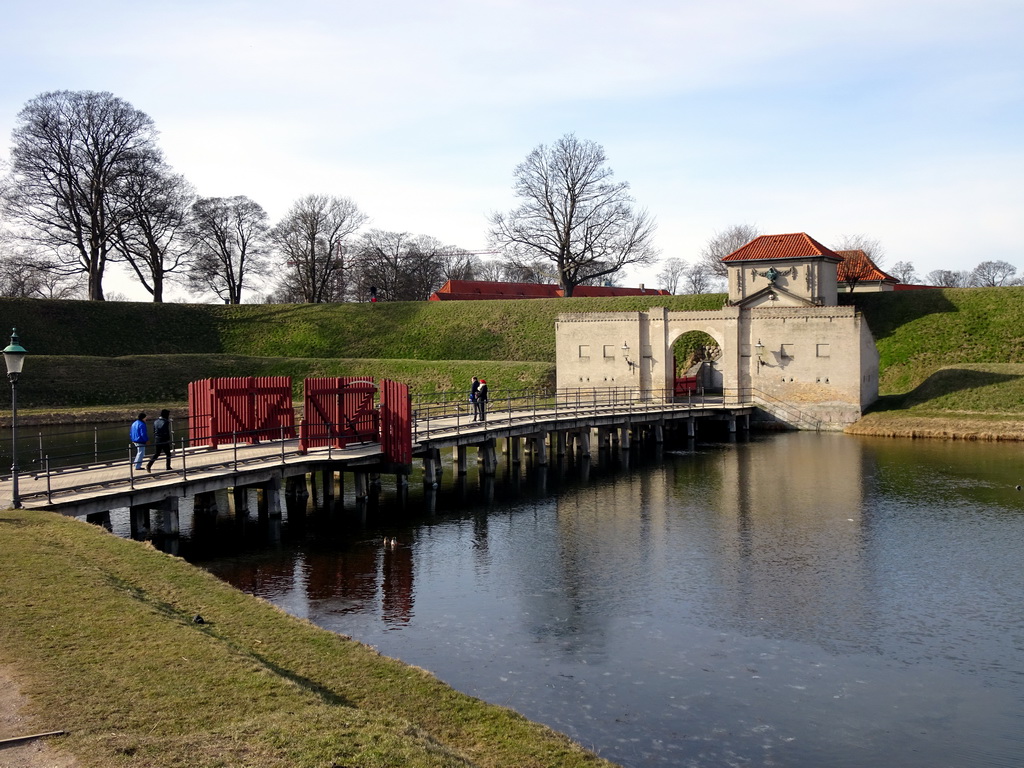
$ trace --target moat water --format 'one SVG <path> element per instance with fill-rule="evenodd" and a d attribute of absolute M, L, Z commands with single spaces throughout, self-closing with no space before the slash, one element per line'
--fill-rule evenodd
<path fill-rule="evenodd" d="M 292 509 L 281 522 L 222 513 L 215 523 L 194 527 L 185 514 L 179 553 L 227 581 L 292 613 L 430 671 L 456 688 L 556 728 L 606 758 L 631 768 L 750 766 L 895 766 L 921 768 L 1024 765 L 1024 490 L 1024 445 L 857 438 L 839 435 L 781 434 L 732 442 L 688 442 L 657 454 L 645 449 L 544 470 L 506 466 L 492 483 L 473 472 L 459 484 L 447 470 L 440 489 L 426 492 L 415 474 L 407 500 L 386 483 L 377 501 L 361 508 L 347 492 L 332 509 Z"/>

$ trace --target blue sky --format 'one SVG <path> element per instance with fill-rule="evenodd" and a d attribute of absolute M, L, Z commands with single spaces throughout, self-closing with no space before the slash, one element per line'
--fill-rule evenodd
<path fill-rule="evenodd" d="M 570 132 L 603 145 L 617 179 L 628 181 L 637 203 L 656 217 L 661 258 L 695 259 L 709 237 L 734 224 L 755 224 L 767 233 L 804 231 L 827 245 L 854 233 L 881 240 L 887 265 L 910 260 L 922 276 L 933 269 L 970 269 L 982 260 L 1003 259 L 1024 271 L 1024 3 L 1019 0 L 777 0 L 631 0 L 529 0 L 354 3 L 347 0 L 120 2 L 18 3 L 6 11 L 0 41 L 0 157 L 7 157 L 16 115 L 30 98 L 49 90 L 106 90 L 153 117 L 168 161 L 206 196 L 248 195 L 277 220 L 298 197 L 315 192 L 351 197 L 380 229 L 426 234 L 471 250 L 485 250 L 488 214 L 513 208 L 512 171 L 533 147 Z M 654 267 L 628 273 L 624 283 L 654 285 Z M 111 280 L 107 287 L 141 299 L 129 282 Z"/>

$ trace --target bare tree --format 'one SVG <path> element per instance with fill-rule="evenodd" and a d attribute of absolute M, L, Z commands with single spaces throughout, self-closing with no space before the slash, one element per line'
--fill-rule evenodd
<path fill-rule="evenodd" d="M 741 224 L 731 226 L 721 231 L 716 232 L 707 242 L 701 252 L 698 262 L 709 276 L 723 280 L 727 278 L 728 274 L 727 266 L 721 260 L 726 256 L 732 253 L 758 237 L 762 234 L 756 225 L 748 224 Z"/>
<path fill-rule="evenodd" d="M 992 287 L 1016 284 L 1014 278 L 1017 268 L 1005 261 L 998 260 L 996 261 L 984 261 L 977 265 L 970 275 L 969 285 L 979 287 Z"/>
<path fill-rule="evenodd" d="M 879 240 L 862 234 L 842 235 L 838 242 L 830 248 L 834 251 L 862 251 L 876 266 L 881 267 L 886 253 Z"/>
<path fill-rule="evenodd" d="M 297 201 L 282 220 L 270 232 L 271 239 L 285 260 L 287 280 L 300 300 L 307 303 L 319 303 L 344 300 L 348 279 L 346 242 L 367 220 L 367 216 L 360 212 L 356 204 L 348 198 L 319 195 L 309 195 Z"/>
<path fill-rule="evenodd" d="M 118 196 L 142 160 L 157 156 L 154 123 L 147 115 L 109 93 L 86 91 L 56 91 L 41 94 L 29 101 L 21 112 L 12 135 L 12 178 L 6 199 L 8 212 L 28 227 L 30 241 L 54 254 L 53 270 L 66 274 L 81 272 L 88 276 L 88 299 L 103 300 L 103 274 L 114 245 L 114 233 L 127 211 Z"/>
<path fill-rule="evenodd" d="M 692 295 L 716 292 L 715 291 L 718 287 L 721 279 L 711 274 L 705 264 L 698 261 L 686 268 L 683 277 L 683 284 L 687 294 Z"/>
<path fill-rule="evenodd" d="M 891 268 L 891 274 L 899 279 L 902 283 L 909 284 L 915 283 L 919 279 L 913 264 L 909 261 L 899 261 Z"/>
<path fill-rule="evenodd" d="M 189 268 L 188 279 L 190 288 L 195 291 L 211 291 L 227 304 L 240 304 L 247 279 L 251 276 L 265 273 L 266 265 L 264 256 L 268 231 L 267 216 L 262 207 L 244 195 L 228 198 L 201 198 L 194 203 L 190 215 L 188 234 L 195 255 Z"/>
<path fill-rule="evenodd" d="M 120 194 L 126 213 L 114 228 L 114 244 L 119 257 L 128 263 L 145 289 L 151 294 L 155 303 L 163 303 L 165 283 L 169 276 L 185 271 L 189 265 L 194 242 L 187 234 L 190 207 L 195 198 L 194 190 L 183 177 L 175 174 L 165 165 L 154 158 L 145 158 L 133 173 L 125 178 Z"/>
<path fill-rule="evenodd" d="M 478 259 L 473 266 L 472 279 L 495 282 L 501 282 L 506 281 L 504 272 L 505 266 L 505 262 L 499 259 Z"/>
<path fill-rule="evenodd" d="M 929 272 L 926 279 L 929 284 L 940 287 L 967 287 L 970 282 L 970 273 L 965 271 L 945 270 L 941 269 Z"/>
<path fill-rule="evenodd" d="M 603 147 L 591 141 L 582 141 L 567 133 L 552 146 L 538 145 L 514 171 L 514 190 L 522 205 L 507 214 L 496 213 L 491 216 L 490 241 L 502 250 L 509 261 L 517 266 L 533 264 L 537 259 L 553 263 L 557 279 L 567 297 L 576 286 L 616 273 L 627 265 L 653 263 L 657 254 L 652 241 L 656 226 L 645 210 L 634 210 L 628 183 L 612 181 L 613 172 L 607 166 Z"/>
<path fill-rule="evenodd" d="M 81 275 L 62 275 L 48 268 L 46 261 L 30 255 L 5 250 L 0 260 L 0 297 L 16 298 L 75 299 L 84 297 Z"/>
<path fill-rule="evenodd" d="M 355 247 L 354 268 L 358 296 L 369 297 L 371 287 L 375 288 L 378 299 L 393 301 L 424 301 L 450 279 L 472 279 L 477 276 L 479 262 L 473 254 L 460 248 L 444 244 L 436 238 L 423 235 L 414 236 L 406 233 L 373 230 L 362 235 Z"/>
<path fill-rule="evenodd" d="M 679 286 L 687 269 L 687 265 L 684 260 L 677 258 L 670 258 L 663 261 L 663 266 L 656 276 L 658 283 L 658 287 L 668 290 L 672 294 L 676 294 Z"/>
<path fill-rule="evenodd" d="M 467 280 L 474 279 L 474 275 L 480 261 L 474 254 L 456 246 L 445 245 L 434 238 L 427 236 L 422 236 L 421 242 L 418 247 L 428 253 L 432 253 L 437 262 L 440 272 L 442 284 L 449 280 Z"/>

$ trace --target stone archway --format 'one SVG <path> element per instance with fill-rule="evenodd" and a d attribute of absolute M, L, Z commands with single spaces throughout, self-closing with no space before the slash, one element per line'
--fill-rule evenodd
<path fill-rule="evenodd" d="M 674 373 L 674 391 L 677 396 L 697 392 L 721 392 L 723 385 L 721 371 L 716 369 L 716 363 L 722 358 L 722 347 L 714 337 L 702 330 L 690 330 L 679 335 L 671 345 Z"/>

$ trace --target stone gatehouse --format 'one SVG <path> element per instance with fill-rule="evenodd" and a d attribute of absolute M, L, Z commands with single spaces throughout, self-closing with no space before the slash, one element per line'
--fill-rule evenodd
<path fill-rule="evenodd" d="M 784 421 L 786 409 L 806 415 L 826 429 L 840 429 L 857 420 L 878 395 L 878 355 L 873 336 L 861 314 L 852 307 L 837 305 L 836 265 L 843 259 L 805 234 L 762 236 L 722 260 L 728 267 L 729 297 L 722 310 L 678 312 L 655 306 L 644 312 L 569 313 L 559 315 L 556 324 L 557 387 L 564 388 L 637 390 L 637 397 L 657 397 L 672 392 L 676 375 L 673 345 L 686 333 L 697 330 L 711 337 L 721 352 L 709 366 L 709 382 L 728 399 L 755 399 Z"/>

